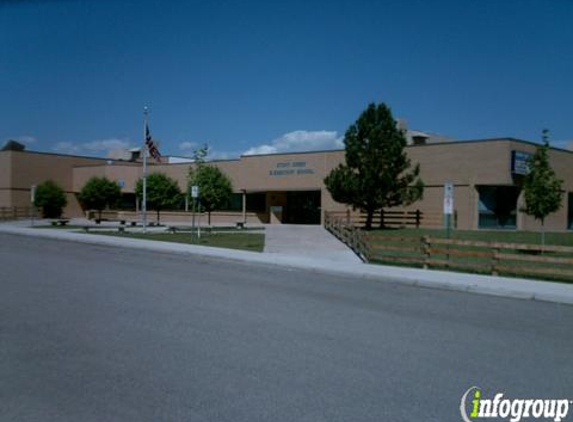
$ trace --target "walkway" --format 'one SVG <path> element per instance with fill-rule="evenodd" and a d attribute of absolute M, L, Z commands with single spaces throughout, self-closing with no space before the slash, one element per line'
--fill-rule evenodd
<path fill-rule="evenodd" d="M 266 236 L 264 253 L 277 254 L 310 258 L 321 260 L 334 261 L 341 263 L 360 263 L 361 261 L 350 249 L 337 239 L 321 226 L 313 225 L 265 225 Z"/>

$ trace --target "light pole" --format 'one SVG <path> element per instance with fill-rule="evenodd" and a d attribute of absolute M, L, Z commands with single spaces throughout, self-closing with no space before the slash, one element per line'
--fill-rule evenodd
<path fill-rule="evenodd" d="M 143 139 L 142 152 L 143 156 L 142 183 L 142 219 L 143 233 L 146 234 L 147 222 L 147 180 L 146 182 L 147 174 L 147 143 L 148 121 L 148 115 L 149 111 L 147 105 L 144 108 L 144 118 Z"/>

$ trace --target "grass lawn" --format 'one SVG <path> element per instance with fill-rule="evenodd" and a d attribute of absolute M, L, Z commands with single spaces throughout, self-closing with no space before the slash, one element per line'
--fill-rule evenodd
<path fill-rule="evenodd" d="M 502 230 L 451 230 L 450 237 L 456 239 L 480 241 L 519 243 L 537 244 L 541 244 L 541 232 Z M 415 236 L 419 237 L 426 236 L 446 238 L 448 232 L 444 229 L 423 229 L 407 228 L 403 229 L 372 230 L 368 233 L 374 234 L 404 236 Z M 547 245 L 554 245 L 573 246 L 573 231 L 567 232 L 546 232 L 545 237 Z"/>
<path fill-rule="evenodd" d="M 376 263 L 417 267 L 421 267 L 424 259 L 421 238 L 427 236 L 434 238 L 447 238 L 447 231 L 443 229 L 390 229 L 386 230 L 373 230 L 368 232 L 371 236 L 370 262 Z M 507 256 L 499 263 L 503 267 L 499 275 L 515 276 L 566 282 L 573 282 L 573 266 L 570 262 L 573 257 L 571 253 L 563 252 L 545 252 L 542 257 L 538 252 L 518 248 L 501 250 Z M 491 274 L 492 264 L 492 251 L 489 247 L 475 246 L 451 246 L 432 244 L 431 260 L 443 261 L 430 266 L 433 268 L 461 270 L 478 273 Z M 450 237 L 456 239 L 475 241 L 512 243 L 541 245 L 541 234 L 537 232 L 491 230 L 487 231 L 451 230 Z M 545 245 L 553 245 L 573 247 L 573 232 L 547 232 Z M 376 236 L 399 236 L 403 239 L 382 239 Z M 540 262 L 546 257 L 554 260 L 549 262 Z M 463 255 L 456 254 L 456 250 Z M 563 261 L 568 259 L 569 263 Z"/>
<path fill-rule="evenodd" d="M 256 233 L 222 233 L 202 234 L 201 239 L 196 238 L 192 239 L 191 233 L 177 233 L 173 234 L 167 233 L 149 233 L 145 234 L 139 233 L 121 233 L 101 230 L 103 231 L 93 231 L 94 234 L 128 238 L 151 240 L 189 244 L 195 244 L 199 245 L 251 251 L 259 252 L 263 252 L 265 238 L 264 234 Z"/>
<path fill-rule="evenodd" d="M 34 225 L 33 228 L 40 229 L 80 229 L 84 226 L 72 225 L 63 225 L 65 226 L 57 225 L 56 226 L 50 225 Z"/>
<path fill-rule="evenodd" d="M 201 227 L 202 234 L 204 232 L 233 232 L 242 231 L 240 232 L 247 231 L 264 231 L 266 227 L 262 226 L 247 226 L 240 229 L 234 226 L 213 226 L 209 227 Z M 188 231 L 190 226 L 169 226 L 179 230 L 183 229 Z"/>

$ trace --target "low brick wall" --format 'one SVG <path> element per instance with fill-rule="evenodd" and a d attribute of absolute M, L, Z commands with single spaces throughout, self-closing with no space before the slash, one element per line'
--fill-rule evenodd
<path fill-rule="evenodd" d="M 219 211 L 211 213 L 211 225 L 234 225 L 238 222 L 243 222 L 243 216 L 241 212 L 224 212 Z M 160 219 L 162 223 L 192 223 L 193 212 L 175 211 L 162 211 L 160 214 Z M 103 211 L 101 219 L 116 220 L 137 221 L 141 221 L 141 213 L 133 211 Z M 246 215 L 247 224 L 262 224 L 268 222 L 268 216 L 263 213 L 258 213 L 248 212 Z M 208 220 L 208 213 L 196 213 L 195 219 L 202 225 L 206 225 Z M 147 213 L 147 218 L 148 222 L 156 222 L 156 212 L 150 209 Z"/>

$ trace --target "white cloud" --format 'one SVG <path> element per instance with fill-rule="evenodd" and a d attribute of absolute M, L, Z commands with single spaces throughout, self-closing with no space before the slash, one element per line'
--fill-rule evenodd
<path fill-rule="evenodd" d="M 206 161 L 226 160 L 231 159 L 235 159 L 240 155 L 240 151 L 222 151 L 215 149 L 211 146 L 205 143 L 201 144 L 194 142 L 190 142 L 186 141 L 179 144 L 179 149 L 188 154 L 193 152 L 198 149 L 207 146 L 208 152 L 206 157 Z"/>
<path fill-rule="evenodd" d="M 220 151 L 212 149 L 209 149 L 209 152 L 207 156 L 207 161 L 217 160 L 221 160 L 236 159 L 239 155 L 239 153 L 235 152 L 224 151 Z"/>
<path fill-rule="evenodd" d="M 343 138 L 339 136 L 336 131 L 314 131 L 299 130 L 287 133 L 269 143 L 253 147 L 244 152 L 244 155 L 268 154 L 277 153 L 307 151 L 326 150 L 343 148 Z"/>
<path fill-rule="evenodd" d="M 59 142 L 55 144 L 55 145 L 52 149 L 57 152 L 72 154 L 74 154 L 79 153 L 80 149 L 79 145 L 75 144 L 71 142 Z"/>
<path fill-rule="evenodd" d="M 555 147 L 569 150 L 573 151 L 573 139 L 567 139 L 563 140 L 552 140 L 550 141 L 550 145 Z"/>
<path fill-rule="evenodd" d="M 111 138 L 111 139 L 98 140 L 85 143 L 80 145 L 82 148 L 88 151 L 98 152 L 103 151 L 108 151 L 116 149 L 127 149 L 130 145 L 128 141 L 124 139 Z"/>
<path fill-rule="evenodd" d="M 179 149 L 183 151 L 192 151 L 196 149 L 198 145 L 198 144 L 194 142 L 184 141 L 186 142 L 181 142 L 179 145 Z"/>
<path fill-rule="evenodd" d="M 56 143 L 52 149 L 57 152 L 71 154 L 94 154 L 107 153 L 114 150 L 121 149 L 127 149 L 131 147 L 130 143 L 127 139 L 111 138 L 109 139 L 98 140 L 82 143 L 76 143 L 64 141 Z"/>
<path fill-rule="evenodd" d="M 13 138 L 13 139 L 20 143 L 25 145 L 28 146 L 37 142 L 37 140 L 35 137 L 27 135 L 23 135 Z"/>

